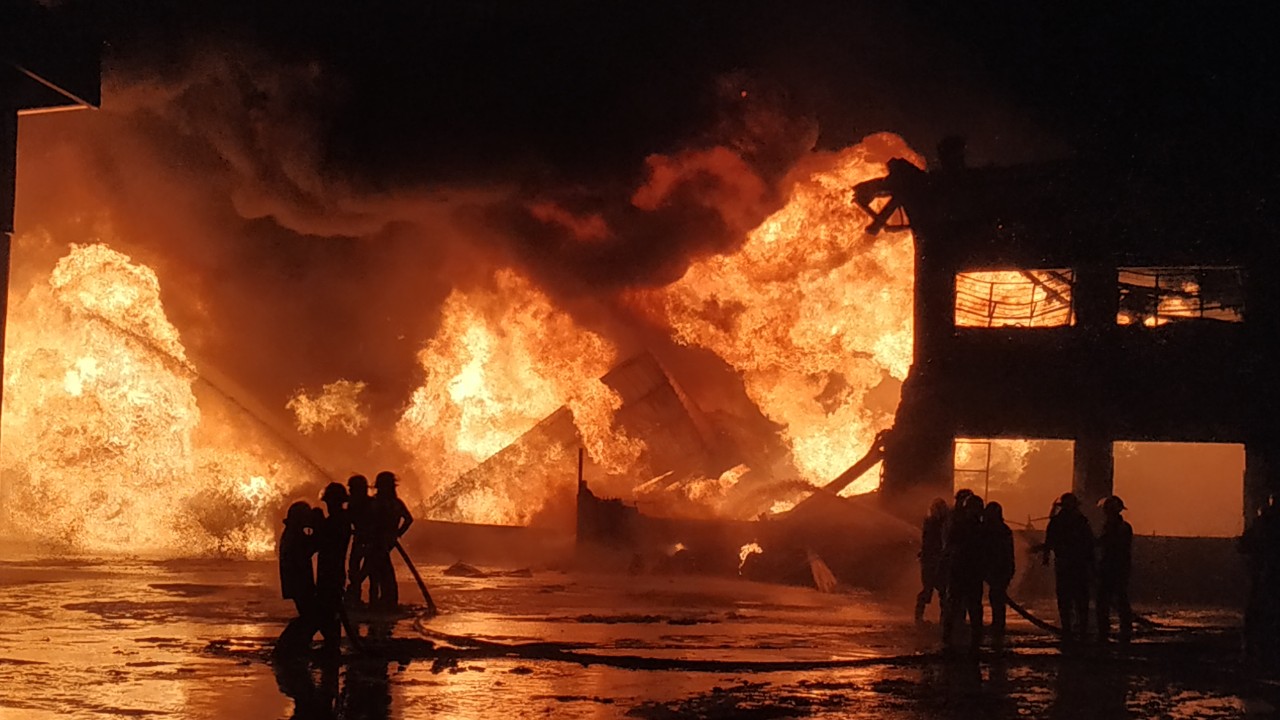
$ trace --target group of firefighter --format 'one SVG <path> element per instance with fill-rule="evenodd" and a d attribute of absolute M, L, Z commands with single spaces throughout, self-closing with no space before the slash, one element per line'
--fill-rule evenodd
<path fill-rule="evenodd" d="M 371 610 L 394 612 L 399 604 L 397 580 L 390 556 L 414 519 L 396 491 L 397 477 L 386 470 L 375 477 L 375 494 L 371 496 L 366 476 L 352 475 L 345 486 L 336 482 L 329 483 L 320 494 L 324 509 L 299 500 L 288 508 L 278 551 L 282 596 L 294 602 L 298 615 L 284 629 L 275 647 L 278 654 L 294 654 L 307 651 L 316 633 L 320 633 L 327 651 L 339 648 L 345 607 L 362 605 L 362 585 L 369 580 L 368 606 Z"/>
<path fill-rule="evenodd" d="M 1280 663 L 1280 506 L 1275 495 L 1270 495 L 1259 509 L 1256 518 L 1239 539 L 1239 549 L 1246 559 L 1251 583 L 1245 615 L 1244 644 L 1246 659 L 1275 666 Z"/>
<path fill-rule="evenodd" d="M 953 508 L 943 498 L 935 499 L 923 524 L 920 558 L 922 589 L 916 598 L 915 621 L 924 623 L 924 611 L 936 591 L 939 595 L 944 646 L 954 647 L 957 623 L 968 619 L 970 649 L 976 652 L 983 639 L 983 585 L 987 585 L 993 647 L 1003 646 L 1009 586 L 1016 570 L 1012 530 L 1004 523 L 1002 506 L 997 502 L 985 503 L 968 488 L 957 491 Z M 1064 493 L 1053 505 L 1043 544 L 1035 546 L 1046 564 L 1053 558 L 1061 633 L 1065 643 L 1083 638 L 1087 624 L 1091 581 L 1096 578 L 1096 607 L 1097 637 L 1104 642 L 1110 638 L 1110 609 L 1114 605 L 1119 615 L 1119 640 L 1129 640 L 1134 622 L 1128 596 L 1133 530 L 1123 516 L 1124 502 L 1113 494 L 1099 502 L 1105 518 L 1101 534 L 1096 539 L 1074 493 Z"/>

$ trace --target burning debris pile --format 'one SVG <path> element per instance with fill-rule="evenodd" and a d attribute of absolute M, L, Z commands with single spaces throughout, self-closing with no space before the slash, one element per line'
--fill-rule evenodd
<path fill-rule="evenodd" d="M 788 202 L 751 233 L 738 251 L 697 261 L 682 278 L 665 287 L 625 292 L 620 304 L 642 322 L 662 328 L 675 343 L 708 352 L 740 378 L 747 397 L 772 425 L 772 436 L 734 437 L 743 424 L 739 418 L 702 409 L 717 402 L 695 385 L 682 382 L 681 354 L 668 350 L 661 361 L 645 351 L 594 378 L 583 379 L 584 367 L 558 368 L 558 398 L 602 396 L 612 399 L 607 413 L 582 413 L 570 402 L 533 423 L 510 412 L 515 403 L 487 401 L 484 407 L 508 422 L 522 421 L 533 428 L 503 446 L 493 432 L 471 457 L 482 461 L 467 472 L 435 472 L 435 477 L 459 477 L 429 496 L 428 511 L 449 519 L 528 523 L 542 510 L 571 501 L 574 448 L 587 446 L 594 488 L 668 515 L 753 517 L 763 510 L 784 510 L 810 487 L 838 476 L 867 451 L 876 432 L 890 424 L 911 353 L 912 243 L 906 234 L 871 241 L 861 232 L 866 218 L 852 205 L 852 185 L 883 172 L 883 162 L 900 155 L 921 162 L 898 138 L 882 134 L 837 154 L 817 154 L 797 169 Z M 544 342 L 534 359 L 504 369 L 500 362 L 474 379 L 477 396 L 503 386 L 517 369 L 547 367 L 547 357 L 607 357 L 595 343 L 570 340 Z M 427 350 L 422 359 L 430 382 L 447 383 L 455 395 L 469 381 L 464 368 L 442 374 L 437 368 L 457 366 L 472 350 Z M 461 312 L 450 309 L 438 339 L 487 331 L 451 326 Z M 552 338 L 565 335 L 548 314 L 532 334 Z M 467 411 L 467 404 L 444 404 L 430 419 Z M 517 348 L 527 325 L 505 319 Z M 873 474 L 848 487 L 849 494 L 875 488 Z M 423 387 L 414 397 L 442 402 L 446 393 Z M 781 453 L 759 450 L 780 443 Z M 539 377 L 530 388 L 548 385 Z M 507 294 L 519 286 L 508 280 Z"/>

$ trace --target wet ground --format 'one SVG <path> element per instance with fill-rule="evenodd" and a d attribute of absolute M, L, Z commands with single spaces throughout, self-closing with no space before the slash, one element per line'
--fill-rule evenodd
<path fill-rule="evenodd" d="M 1149 629 L 1127 648 L 1087 646 L 1063 653 L 1049 636 L 1014 618 L 1008 650 L 982 653 L 977 659 L 943 657 L 934 631 L 919 631 L 898 608 L 863 594 L 820 594 L 811 590 L 718 579 L 600 576 L 543 571 L 524 577 L 444 578 L 439 567 L 423 568 L 443 615 L 429 619 L 407 616 L 390 627 L 365 627 L 365 653 L 348 648 L 335 663 L 316 656 L 310 663 L 272 664 L 269 649 L 292 608 L 278 597 L 274 563 L 199 561 L 62 561 L 0 562 L 0 718 L 130 717 L 135 718 L 474 718 L 543 716 L 560 718 L 851 717 L 882 718 L 1144 717 L 1199 718 L 1270 716 L 1280 699 L 1277 685 L 1243 674 L 1238 661 L 1237 616 L 1227 611 L 1143 608 L 1162 628 Z M 401 597 L 417 600 L 418 590 L 406 577 Z M 1044 602 L 1031 609 L 1047 615 Z"/>

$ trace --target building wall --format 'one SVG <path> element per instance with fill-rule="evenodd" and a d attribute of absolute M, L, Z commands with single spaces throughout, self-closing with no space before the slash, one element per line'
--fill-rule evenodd
<path fill-rule="evenodd" d="M 906 209 L 916 242 L 915 354 L 885 468 L 885 488 L 891 495 L 923 486 L 936 493 L 951 485 L 952 439 L 958 436 L 1074 439 L 1077 443 L 1075 488 L 1087 501 L 1111 493 L 1111 441 L 1244 442 L 1250 456 L 1245 503 L 1247 515 L 1265 492 L 1278 487 L 1271 448 L 1278 447 L 1270 416 L 1276 397 L 1276 355 L 1269 340 L 1280 325 L 1276 293 L 1261 277 L 1270 251 L 1264 218 L 1222 195 L 1207 203 L 1202 189 L 1179 178 L 1148 178 L 1104 168 L 1057 165 L 924 172 L 896 166 L 887 183 Z M 1227 266 L 1244 268 L 1246 280 L 1244 322 L 1187 321 L 1155 327 L 1117 324 L 1120 267 Z M 1074 325 L 1054 328 L 956 328 L 956 275 L 967 271 L 1063 268 L 1074 271 Z"/>

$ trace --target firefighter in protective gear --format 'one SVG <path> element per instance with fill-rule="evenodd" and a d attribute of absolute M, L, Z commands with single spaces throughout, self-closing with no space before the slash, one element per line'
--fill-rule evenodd
<path fill-rule="evenodd" d="M 1131 636 L 1133 620 L 1129 597 L 1129 589 L 1133 536 L 1132 526 L 1121 516 L 1126 507 L 1120 497 L 1113 495 L 1099 501 L 1098 505 L 1103 510 L 1104 518 L 1102 532 L 1098 540 L 1100 551 L 1096 605 L 1098 636 L 1104 642 L 1110 637 L 1110 609 L 1113 603 L 1117 611 L 1119 624 L 1118 638 L 1122 642 L 1127 642 Z"/>
<path fill-rule="evenodd" d="M 1247 660 L 1269 664 L 1276 662 L 1280 636 L 1280 505 L 1273 494 L 1258 511 L 1257 515 L 1238 541 L 1238 549 L 1246 558 L 1250 579 L 1249 597 L 1245 615 L 1245 652 Z"/>
<path fill-rule="evenodd" d="M 920 573 L 922 588 L 916 597 L 915 617 L 916 623 L 924 623 L 924 608 L 931 602 L 935 591 L 939 594 L 940 610 L 945 611 L 945 596 L 946 580 L 943 559 L 945 534 L 949 512 L 946 500 L 937 497 L 931 504 L 929 512 L 922 524 L 921 549 L 919 553 Z"/>
<path fill-rule="evenodd" d="M 1042 547 L 1046 565 L 1052 553 L 1054 561 L 1057 602 L 1064 642 L 1071 641 L 1084 634 L 1087 625 L 1089 598 L 1089 581 L 1094 559 L 1094 539 L 1087 519 L 1080 510 L 1078 498 L 1072 493 L 1066 492 L 1055 502 L 1047 528 L 1045 542 Z"/>
<path fill-rule="evenodd" d="M 352 529 L 352 534 L 348 567 L 348 585 L 346 593 L 346 601 L 356 606 L 361 602 L 363 581 L 369 576 L 365 564 L 370 538 L 370 507 L 372 499 L 370 495 L 367 478 L 359 474 L 354 474 L 347 480 L 348 498 L 347 510 Z"/>
<path fill-rule="evenodd" d="M 395 610 L 398 606 L 398 587 L 390 555 L 414 520 L 406 505 L 396 494 L 397 479 L 394 473 L 384 470 L 378 474 L 375 480 L 376 493 L 370 507 L 370 542 L 367 561 L 369 565 L 370 591 L 370 607 L 377 606 L 387 610 Z"/>
<path fill-rule="evenodd" d="M 327 648 L 336 649 L 340 641 L 340 610 L 346 583 L 346 567 L 347 551 L 351 535 L 351 525 L 345 506 L 348 499 L 346 488 L 337 482 L 327 484 L 321 497 L 328 514 L 320 520 L 315 531 L 317 554 L 317 575 L 316 579 L 317 601 L 316 630 L 321 632 Z"/>
<path fill-rule="evenodd" d="M 991 631 L 993 644 L 996 648 L 1002 646 L 1005 632 L 1008 590 L 1016 569 L 1012 530 L 1004 523 L 1002 506 L 997 502 L 990 502 L 985 506 L 982 528 L 984 542 L 985 580 L 988 586 L 988 601 L 991 608 Z"/>
<path fill-rule="evenodd" d="M 976 652 L 982 638 L 982 591 L 984 571 L 982 522 L 983 504 L 981 498 L 971 494 L 964 498 L 960 511 L 953 512 L 945 546 L 947 572 L 946 611 L 943 616 L 942 630 L 944 647 L 953 646 L 955 621 L 967 618 L 970 626 L 970 650 Z"/>
<path fill-rule="evenodd" d="M 307 631 L 314 627 L 317 597 L 311 558 L 315 552 L 313 508 L 307 502 L 297 501 L 290 506 L 284 520 L 285 529 L 281 536 L 278 549 L 278 560 L 282 597 L 293 601 L 298 615 L 289 622 L 277 641 L 275 649 L 277 654 L 286 655 L 306 651 L 315 630 Z"/>

